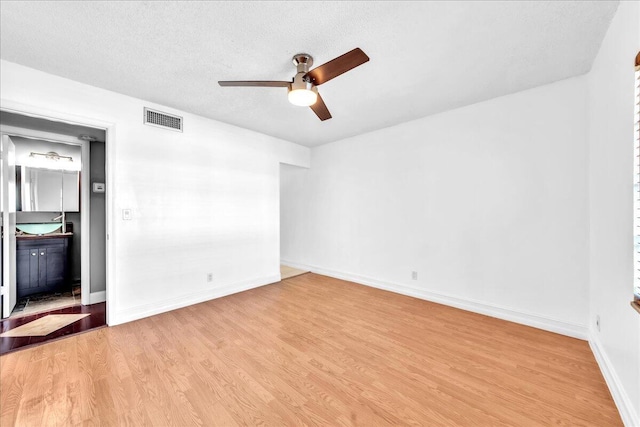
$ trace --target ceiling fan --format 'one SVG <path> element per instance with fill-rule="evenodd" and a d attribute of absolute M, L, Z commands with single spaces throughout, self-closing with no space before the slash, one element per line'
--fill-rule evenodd
<path fill-rule="evenodd" d="M 310 71 L 309 70 L 313 63 L 313 58 L 308 54 L 303 53 L 297 54 L 292 58 L 292 62 L 297 68 L 297 73 L 291 81 L 219 81 L 219 86 L 268 87 L 288 87 L 288 99 L 292 104 L 300 106 L 309 106 L 322 122 L 332 117 L 322 98 L 318 92 L 317 87 L 340 75 L 369 61 L 369 57 L 358 47 L 348 52 Z"/>

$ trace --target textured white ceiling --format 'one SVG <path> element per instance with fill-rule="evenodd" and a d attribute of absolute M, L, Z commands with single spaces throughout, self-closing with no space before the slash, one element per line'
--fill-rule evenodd
<path fill-rule="evenodd" d="M 602 1 L 492 2 L 95 2 L 4 2 L 0 2 L 0 58 L 61 76 L 264 133 L 309 146 L 318 145 L 588 72 L 619 2 Z M 321 86 L 320 91 L 334 118 L 321 123 L 310 109 L 288 104 L 285 88 L 220 88 L 217 80 L 290 80 L 296 72 L 290 57 L 299 52 L 311 53 L 317 66 L 356 47 L 365 50 L 371 61 Z"/>

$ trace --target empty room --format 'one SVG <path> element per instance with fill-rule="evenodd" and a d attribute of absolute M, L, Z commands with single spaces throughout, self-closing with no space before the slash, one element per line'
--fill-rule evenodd
<path fill-rule="evenodd" d="M 0 248 L 0 426 L 148 425 L 153 426 L 640 426 L 640 1 L 259 1 L 111 1 L 77 2 L 1 1 L 0 10 L 1 243 Z"/>

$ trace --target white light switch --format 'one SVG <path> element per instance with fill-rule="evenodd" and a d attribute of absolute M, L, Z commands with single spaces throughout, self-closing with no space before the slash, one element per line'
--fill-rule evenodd
<path fill-rule="evenodd" d="M 132 210 L 130 209 L 123 209 L 122 212 L 122 216 L 123 220 L 131 220 L 132 218 Z"/>

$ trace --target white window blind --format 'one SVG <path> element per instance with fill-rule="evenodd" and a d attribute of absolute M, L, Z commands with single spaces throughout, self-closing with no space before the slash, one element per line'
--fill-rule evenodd
<path fill-rule="evenodd" d="M 635 116 L 634 143 L 634 227 L 634 299 L 640 299 L 640 53 L 637 54 L 635 64 L 635 108 L 634 112 Z"/>

